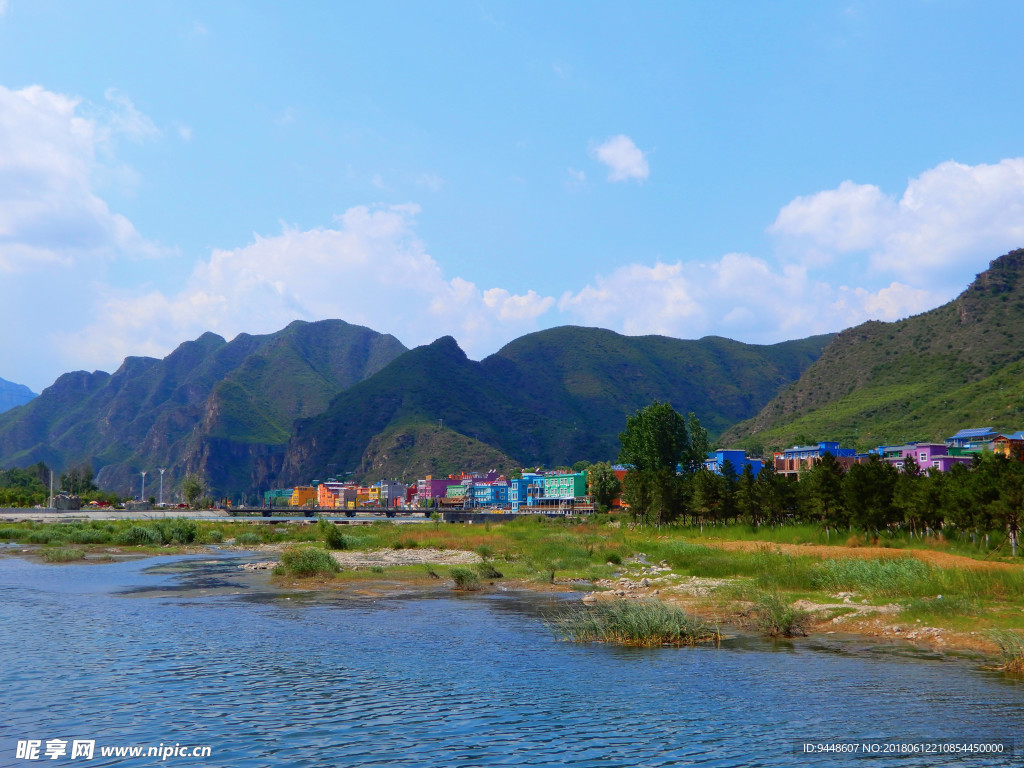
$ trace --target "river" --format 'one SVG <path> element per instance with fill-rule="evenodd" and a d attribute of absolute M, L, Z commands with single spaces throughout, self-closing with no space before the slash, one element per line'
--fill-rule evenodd
<path fill-rule="evenodd" d="M 1014 765 L 1009 756 L 863 755 L 864 743 L 901 744 L 1009 741 L 1024 733 L 1024 684 L 981 668 L 980 662 L 914 653 L 905 648 L 834 639 L 779 643 L 748 637 L 730 638 L 721 648 L 635 649 L 557 642 L 545 627 L 542 615 L 569 597 L 498 591 L 457 597 L 442 586 L 432 592 L 377 594 L 288 592 L 271 588 L 265 575 L 239 571 L 237 554 L 212 554 L 86 565 L 46 565 L 14 556 L 0 557 L 0 711 L 0 765 L 411 766 L 655 766 Z M 103 757 L 101 746 L 209 747 L 210 757 Z M 803 744 L 854 744 L 860 753 L 802 753 Z M 92 760 L 69 755 L 73 740 L 96 742 Z M 45 759 L 47 741 L 68 741 L 69 754 Z M 28 741 L 40 742 L 39 761 L 18 758 Z"/>

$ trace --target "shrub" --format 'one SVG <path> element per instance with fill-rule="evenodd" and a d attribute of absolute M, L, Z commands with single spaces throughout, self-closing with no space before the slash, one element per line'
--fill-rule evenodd
<path fill-rule="evenodd" d="M 721 636 L 717 629 L 673 606 L 655 600 L 602 602 L 590 607 L 578 603 L 548 619 L 548 624 L 557 637 L 578 642 L 611 642 L 629 646 L 650 647 L 664 645 L 689 646 L 708 643 L 720 643 Z"/>
<path fill-rule="evenodd" d="M 622 561 L 621 555 L 617 552 L 611 551 L 613 552 L 608 552 L 602 555 L 603 558 L 606 563 L 610 563 L 614 565 L 621 565 Z"/>
<path fill-rule="evenodd" d="M 247 532 L 237 536 L 235 539 L 235 544 L 241 546 L 249 546 L 258 545 L 263 542 L 258 534 L 251 532 Z"/>
<path fill-rule="evenodd" d="M 213 530 L 207 531 L 204 537 L 207 542 L 212 543 L 221 543 L 223 540 L 223 533 L 218 529 L 211 529 Z"/>
<path fill-rule="evenodd" d="M 481 562 L 476 565 L 476 569 L 481 578 L 486 579 L 499 579 L 503 577 L 503 574 L 499 571 L 489 562 Z"/>
<path fill-rule="evenodd" d="M 776 594 L 762 594 L 757 602 L 755 610 L 757 615 L 758 627 L 763 634 L 770 637 L 790 637 L 806 635 L 806 627 L 809 620 L 808 612 L 797 609 L 786 603 Z"/>
<path fill-rule="evenodd" d="M 128 546 L 152 546 L 161 544 L 162 538 L 158 531 L 147 527 L 133 525 L 120 533 L 115 538 L 115 543 Z"/>
<path fill-rule="evenodd" d="M 317 524 L 323 534 L 326 545 L 330 550 L 349 550 L 350 544 L 337 525 L 326 520 L 322 520 Z"/>
<path fill-rule="evenodd" d="M 487 560 L 493 556 L 493 549 L 486 545 L 481 545 L 476 547 L 475 551 L 483 560 Z"/>
<path fill-rule="evenodd" d="M 24 534 L 23 530 L 13 527 L 4 527 L 0 529 L 0 541 L 16 541 L 21 539 Z"/>
<path fill-rule="evenodd" d="M 23 539 L 29 543 L 36 544 L 61 544 L 65 543 L 65 538 L 49 528 L 46 528 L 29 532 Z"/>
<path fill-rule="evenodd" d="M 198 537 L 199 533 L 199 529 L 198 525 L 195 521 L 182 519 L 177 519 L 164 529 L 164 538 L 167 543 L 189 544 L 194 542 Z"/>
<path fill-rule="evenodd" d="M 455 589 L 465 591 L 470 591 L 479 589 L 480 581 L 476 571 L 460 566 L 451 568 L 450 574 L 454 582 Z"/>
<path fill-rule="evenodd" d="M 42 551 L 42 559 L 47 562 L 56 563 L 70 562 L 83 559 L 85 555 L 84 551 L 80 549 L 57 547 L 58 548 L 49 549 Z"/>
<path fill-rule="evenodd" d="M 311 547 L 304 547 L 295 549 L 289 549 L 282 553 L 281 565 L 286 574 L 299 577 L 324 576 L 332 576 L 341 570 L 340 566 L 329 553 L 323 550 Z"/>

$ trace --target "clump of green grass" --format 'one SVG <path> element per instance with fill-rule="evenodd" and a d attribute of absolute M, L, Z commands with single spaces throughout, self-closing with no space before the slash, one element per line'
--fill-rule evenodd
<path fill-rule="evenodd" d="M 221 543 L 224 538 L 222 531 L 218 529 L 212 529 L 205 532 L 203 538 L 208 543 Z"/>
<path fill-rule="evenodd" d="M 768 637 L 790 637 L 806 635 L 806 629 L 810 616 L 807 611 L 797 609 L 783 600 L 775 593 L 763 593 L 757 601 L 755 608 L 759 630 Z"/>
<path fill-rule="evenodd" d="M 370 568 L 371 572 L 378 574 L 386 573 L 384 567 L 377 565 Z"/>
<path fill-rule="evenodd" d="M 602 554 L 601 557 L 604 562 L 613 564 L 614 565 L 621 565 L 622 561 L 622 557 L 619 553 L 614 551 L 610 551 Z"/>
<path fill-rule="evenodd" d="M 66 535 L 62 535 L 48 527 L 42 529 L 29 532 L 23 540 L 33 544 L 62 544 L 66 542 Z"/>
<path fill-rule="evenodd" d="M 827 591 L 851 591 L 886 596 L 919 594 L 924 584 L 930 585 L 934 569 L 920 560 L 909 556 L 889 559 L 873 559 L 847 558 L 826 560 L 814 566 L 811 581 L 813 587 Z"/>
<path fill-rule="evenodd" d="M 43 550 L 41 554 L 43 560 L 47 562 L 56 563 L 60 563 L 71 562 L 83 559 L 85 555 L 84 550 L 72 548 L 57 547 L 55 548 Z"/>
<path fill-rule="evenodd" d="M 1024 673 L 1024 636 L 1019 631 L 1004 629 L 990 630 L 985 635 L 999 646 L 1001 659 L 1000 669 L 1004 671 L 1019 674 Z"/>
<path fill-rule="evenodd" d="M 0 528 L 0 541 L 20 541 L 25 535 L 24 529 L 21 529 L 11 526 Z"/>
<path fill-rule="evenodd" d="M 324 576 L 331 577 L 341 570 L 340 566 L 330 554 L 324 550 L 312 547 L 297 548 L 285 550 L 281 555 L 280 567 L 285 575 L 300 577 Z"/>
<path fill-rule="evenodd" d="M 147 527 L 133 525 L 124 530 L 115 537 L 115 543 L 119 545 L 128 546 L 154 546 L 162 544 L 162 537 L 158 530 Z"/>
<path fill-rule="evenodd" d="M 249 546 L 258 545 L 263 542 L 258 534 L 251 532 L 247 532 L 239 535 L 235 538 L 235 544 L 241 546 Z"/>
<path fill-rule="evenodd" d="M 426 575 L 432 579 L 440 579 L 439 575 L 436 571 L 431 565 L 428 564 L 424 566 Z"/>
<path fill-rule="evenodd" d="M 932 598 L 916 598 L 906 606 L 902 614 L 906 620 L 919 619 L 930 619 L 936 617 L 947 618 L 955 618 L 961 616 L 976 616 L 982 609 L 977 599 L 961 595 L 943 595 Z"/>
<path fill-rule="evenodd" d="M 653 600 L 628 601 L 600 602 L 592 607 L 577 604 L 548 619 L 548 625 L 557 637 L 577 642 L 607 642 L 639 647 L 651 647 L 667 645 L 690 646 L 701 644 L 720 643 L 721 637 L 718 629 L 686 613 L 677 607 Z"/>
<path fill-rule="evenodd" d="M 454 582 L 455 589 L 462 591 L 473 591 L 479 589 L 480 585 L 480 579 L 476 571 L 466 567 L 456 566 L 451 569 L 449 573 Z"/>
<path fill-rule="evenodd" d="M 503 577 L 502 572 L 498 571 L 491 562 L 483 562 L 476 564 L 476 569 L 480 577 L 484 579 L 499 579 Z"/>
<path fill-rule="evenodd" d="M 110 532 L 106 530 L 89 528 L 81 528 L 70 532 L 67 538 L 68 542 L 78 544 L 102 544 L 110 542 L 112 537 Z"/>

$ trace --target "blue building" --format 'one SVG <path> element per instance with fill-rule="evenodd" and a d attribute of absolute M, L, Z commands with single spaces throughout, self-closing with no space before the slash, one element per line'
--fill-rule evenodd
<path fill-rule="evenodd" d="M 502 507 L 507 505 L 509 501 L 509 493 L 510 487 L 508 483 L 502 482 L 494 482 L 490 483 L 482 483 L 474 484 L 470 490 L 472 495 L 472 506 L 477 507 Z"/>
<path fill-rule="evenodd" d="M 755 478 L 763 467 L 763 462 L 758 459 L 748 459 L 743 450 L 716 450 L 708 453 L 703 466 L 718 475 L 722 475 L 722 466 L 726 460 L 731 463 L 737 475 L 742 475 L 746 466 L 750 466 Z"/>
<path fill-rule="evenodd" d="M 542 487 L 543 479 L 541 475 L 534 473 L 524 473 L 522 477 L 514 479 L 509 481 L 508 499 L 513 511 L 518 511 L 521 505 L 525 506 L 530 504 L 529 498 L 536 495 L 536 489 Z M 532 493 L 530 489 L 534 489 Z"/>
<path fill-rule="evenodd" d="M 961 430 L 951 437 L 947 438 L 945 441 L 947 448 L 966 448 L 991 443 L 999 434 L 997 431 L 989 428 L 972 428 Z"/>
<path fill-rule="evenodd" d="M 782 458 L 786 460 L 803 460 L 816 458 L 820 460 L 826 453 L 830 453 L 834 458 L 847 457 L 854 457 L 856 453 L 854 449 L 847 449 L 841 448 L 838 442 L 820 442 L 816 445 L 802 446 L 795 446 L 781 452 Z"/>

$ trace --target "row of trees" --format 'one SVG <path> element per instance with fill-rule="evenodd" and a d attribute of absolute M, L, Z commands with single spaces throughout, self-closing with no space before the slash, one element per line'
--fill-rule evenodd
<path fill-rule="evenodd" d="M 657 525 L 682 520 L 696 525 L 742 523 L 754 526 L 792 522 L 814 522 L 828 529 L 858 529 L 870 534 L 894 528 L 925 534 L 952 526 L 976 537 L 992 530 L 1006 530 L 1015 555 L 1024 506 L 1024 463 L 995 454 L 978 455 L 971 466 L 955 465 L 947 474 L 930 469 L 924 473 L 910 457 L 902 470 L 876 457 L 845 470 L 830 453 L 800 477 L 799 481 L 777 474 L 770 462 L 755 476 L 748 464 L 741 473 L 726 460 L 718 475 L 702 467 L 708 448 L 707 434 L 692 413 L 686 420 L 668 404 L 656 402 L 627 419 L 626 429 L 620 436 L 619 462 L 630 466 L 623 494 L 637 520 Z"/>
<path fill-rule="evenodd" d="M 51 471 L 45 463 L 39 462 L 27 468 L 0 469 L 0 507 L 30 507 L 46 503 L 49 496 Z M 93 470 L 88 464 L 72 466 L 56 478 L 54 492 L 78 495 L 85 501 L 93 500 L 116 503 L 122 500 L 117 494 L 99 489 L 95 482 Z M 196 507 L 207 490 L 204 480 L 197 474 L 189 473 L 182 479 L 181 492 L 189 506 Z M 148 500 L 156 502 L 152 496 Z"/>

